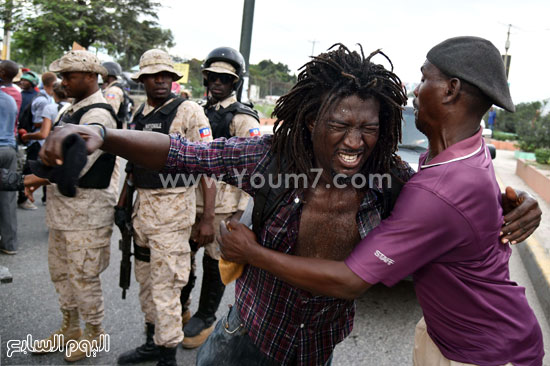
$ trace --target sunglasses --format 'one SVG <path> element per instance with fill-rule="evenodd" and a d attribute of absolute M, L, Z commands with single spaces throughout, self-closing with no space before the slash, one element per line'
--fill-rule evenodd
<path fill-rule="evenodd" d="M 214 82 L 218 80 L 219 79 L 220 80 L 222 84 L 226 84 L 234 82 L 235 77 L 229 74 L 221 74 L 210 72 L 209 71 L 207 78 L 208 82 Z"/>

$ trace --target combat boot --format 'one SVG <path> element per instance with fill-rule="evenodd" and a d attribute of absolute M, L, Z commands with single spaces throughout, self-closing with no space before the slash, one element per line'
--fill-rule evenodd
<path fill-rule="evenodd" d="M 34 343 L 33 354 L 43 354 L 53 352 L 57 352 L 61 347 L 66 345 L 69 340 L 77 340 L 82 335 L 82 331 L 80 325 L 78 309 L 70 309 L 72 310 L 61 309 L 62 314 L 63 316 L 62 325 L 60 329 L 53 333 L 47 338 Z"/>
<path fill-rule="evenodd" d="M 189 349 L 196 348 L 203 344 L 214 329 L 214 324 L 216 319 L 215 314 L 217 310 L 224 292 L 225 288 L 219 273 L 218 261 L 204 254 L 203 261 L 203 280 L 201 288 L 201 292 L 198 311 L 193 316 L 184 328 L 184 338 L 182 342 L 183 347 Z"/>
<path fill-rule="evenodd" d="M 177 347 L 169 348 L 163 346 L 159 346 L 160 352 L 160 358 L 156 365 L 157 366 L 177 366 L 176 357 Z"/>
<path fill-rule="evenodd" d="M 70 362 L 74 362 L 80 360 L 84 358 L 88 355 L 95 354 L 96 351 L 102 349 L 105 335 L 105 332 L 101 325 L 93 325 L 89 323 L 86 323 L 83 335 L 77 340 L 78 347 L 74 350 L 71 346 L 65 350 L 65 355 L 64 360 Z"/>
<path fill-rule="evenodd" d="M 155 329 L 155 325 L 150 323 L 146 323 L 146 342 L 142 345 L 133 350 L 126 352 L 119 356 L 117 361 L 118 365 L 133 364 L 150 361 L 160 360 L 160 347 L 156 345 L 153 340 Z"/>

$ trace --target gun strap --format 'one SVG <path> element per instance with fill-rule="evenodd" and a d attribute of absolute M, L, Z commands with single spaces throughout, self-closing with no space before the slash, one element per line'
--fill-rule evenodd
<path fill-rule="evenodd" d="M 134 256 L 136 260 L 139 260 L 143 262 L 150 262 L 150 249 L 136 245 L 135 241 L 133 242 L 134 252 Z"/>

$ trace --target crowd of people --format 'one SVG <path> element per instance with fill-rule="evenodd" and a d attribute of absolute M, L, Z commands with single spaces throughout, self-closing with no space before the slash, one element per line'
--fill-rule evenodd
<path fill-rule="evenodd" d="M 413 362 L 417 365 L 543 365 L 542 333 L 520 287 L 509 279 L 508 264 L 510 245 L 522 241 L 535 231 L 542 217 L 536 201 L 525 192 L 500 193 L 478 122 L 493 104 L 514 111 L 500 56 L 492 43 L 477 37 L 456 37 L 437 45 L 428 52 L 414 104 L 417 127 L 429 138 L 430 146 L 416 174 L 396 153 L 407 96 L 398 75 L 371 60 L 379 51 L 366 55 L 339 44 L 305 64 L 295 86 L 276 103 L 274 135 L 260 136 L 258 112 L 236 99 L 246 67 L 242 54 L 226 46 L 212 50 L 201 68 L 208 99 L 204 107 L 173 92 L 172 84 L 181 77 L 167 52 L 153 48 L 143 54 L 133 80 L 143 84 L 147 101 L 134 108 L 120 80 L 121 68 L 116 62 L 102 62 L 88 51 L 70 51 L 50 65 L 37 92 L 38 76 L 29 70 L 21 76 L 20 90 L 12 84 L 20 69 L 12 60 L 0 63 L 0 183 L 0 252 L 17 254 L 16 192 L 21 189 L 20 207 L 31 208 L 34 191 L 45 185 L 49 272 L 59 298 L 62 326 L 36 345 L 34 353 L 47 353 L 73 339 L 83 346 L 64 357 L 69 362 L 85 359 L 90 343 L 103 341 L 104 299 L 99 275 L 107 268 L 114 224 L 124 231 L 129 225 L 126 209 L 131 207 L 136 278 L 145 326 L 145 343 L 118 356 L 119 365 L 155 361 L 160 365 L 176 365 L 176 347 L 199 348 L 196 365 L 331 365 L 333 349 L 353 330 L 354 298 L 379 281 L 390 286 L 412 273 L 424 315 L 417 326 Z M 224 260 L 247 264 L 236 276 L 235 303 L 217 325 L 215 315 L 225 289 L 226 269 L 236 267 Z M 195 283 L 195 253 L 204 247 L 200 300 L 192 316 L 189 296 Z M 393 184 L 353 187 L 354 177 L 388 173 Z M 282 187 L 267 183 L 280 174 L 305 176 L 302 186 Z M 22 175 L 15 172 L 17 143 L 26 144 L 27 159 Z M 121 157 L 127 159 L 123 187 L 120 193 Z M 22 115 L 30 113 L 31 121 L 25 130 Z"/>

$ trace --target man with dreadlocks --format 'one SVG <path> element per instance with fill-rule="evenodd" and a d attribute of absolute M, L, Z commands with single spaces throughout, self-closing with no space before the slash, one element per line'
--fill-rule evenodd
<path fill-rule="evenodd" d="M 380 185 L 357 188 L 349 184 L 358 175 L 391 173 L 404 182 L 413 172 L 395 154 L 401 130 L 401 106 L 406 102 L 406 95 L 397 76 L 380 65 L 371 62 L 371 58 L 382 52 L 376 51 L 367 57 L 340 45 L 314 58 L 303 67 L 297 83 L 288 94 L 280 98 L 274 112 L 277 117 L 275 134 L 256 138 L 217 139 L 207 144 L 192 143 L 177 135 L 170 136 L 134 131 L 107 130 L 103 138 L 95 129 L 78 126 L 62 129 L 50 137 L 41 153 L 42 161 L 53 166 L 61 164 L 63 139 L 71 133 L 85 135 L 88 150 L 104 149 L 150 169 L 193 174 L 214 174 L 227 183 L 238 186 L 255 198 L 255 206 L 263 206 L 263 210 L 257 210 L 255 228 L 262 246 L 281 252 L 299 256 L 341 260 L 347 257 L 357 243 L 389 214 L 390 209 L 388 189 Z M 334 347 L 348 335 L 353 325 L 354 301 L 311 295 L 254 266 L 246 266 L 236 285 L 236 301 L 200 350 L 197 357 L 197 365 L 317 365 L 330 364 Z M 281 191 L 266 192 L 261 182 L 273 181 L 272 176 L 280 173 L 290 176 L 306 176 L 301 185 L 289 186 Z M 515 236 L 520 225 L 529 225 L 541 217 L 528 214 L 509 227 Z M 532 212 L 531 208 L 524 203 L 522 210 Z"/>
<path fill-rule="evenodd" d="M 427 53 L 427 59 L 421 68 L 422 78 L 414 93 L 415 121 L 418 128 L 429 139 L 429 150 L 420 157 L 420 170 L 403 188 L 391 215 L 357 245 L 344 261 L 327 260 L 328 257 L 304 258 L 275 251 L 256 244 L 254 234 L 243 225 L 229 224 L 230 232 L 222 233 L 222 254 L 224 258 L 256 266 L 308 292 L 352 300 L 379 281 L 390 287 L 412 272 L 417 297 L 423 311 L 423 317 L 416 326 L 413 359 L 414 366 L 491 365 L 541 366 L 544 353 L 541 329 L 525 295 L 525 289 L 510 280 L 508 264 L 512 249 L 498 240 L 502 225 L 501 194 L 479 124 L 481 118 L 494 103 L 510 112 L 516 111 L 509 92 L 500 52 L 490 41 L 476 37 L 455 37 L 438 44 Z"/>

